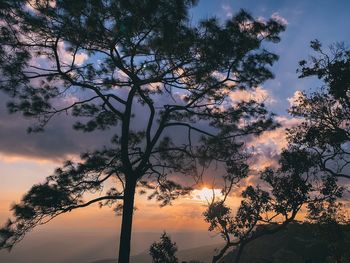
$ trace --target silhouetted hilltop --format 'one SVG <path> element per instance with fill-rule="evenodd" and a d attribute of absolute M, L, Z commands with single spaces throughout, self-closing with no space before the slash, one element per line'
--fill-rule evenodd
<path fill-rule="evenodd" d="M 262 237 L 252 242 L 245 247 L 240 263 L 323 263 L 336 262 L 328 257 L 336 250 L 343 255 L 341 258 L 341 262 L 350 262 L 350 233 L 349 226 L 340 226 L 339 233 L 331 229 L 329 231 L 326 235 L 320 233 L 319 225 L 301 224 L 290 224 L 288 228 L 275 234 Z M 235 252 L 230 252 L 221 262 L 223 263 L 232 262 L 236 254 Z M 342 239 L 339 234 L 343 235 Z"/>
<path fill-rule="evenodd" d="M 31 262 L 40 263 L 88 263 L 104 259 L 111 259 L 116 257 L 118 244 L 117 240 L 119 233 L 111 231 L 90 231 L 85 232 L 75 231 L 62 231 L 49 230 L 45 231 L 35 231 L 29 235 L 10 252 L 4 250 L 0 251 L 0 263 L 27 263 Z M 221 237 L 212 237 L 212 234 L 205 231 L 201 232 L 171 232 L 172 237 L 179 246 L 179 250 L 190 249 L 196 247 L 202 247 L 221 242 Z M 159 239 L 160 232 L 135 232 L 133 235 L 132 248 L 133 246 L 132 255 L 139 255 L 146 251 L 155 240 Z M 113 263 L 117 262 L 114 259 Z"/>
<path fill-rule="evenodd" d="M 223 246 L 223 244 L 216 244 L 218 245 L 213 245 L 197 247 L 197 248 L 186 249 L 178 251 L 177 256 L 180 260 L 178 261 L 188 261 L 196 259 L 205 263 L 210 263 L 216 248 L 219 248 Z M 130 261 L 132 262 L 130 263 L 152 263 L 152 260 L 150 256 L 147 251 L 144 252 L 139 254 L 131 257 Z M 115 263 L 117 259 L 108 259 L 104 260 L 102 260 L 91 262 L 94 263 Z"/>
<path fill-rule="evenodd" d="M 325 263 L 336 262 L 330 258 L 330 255 L 335 252 L 343 254 L 340 262 L 350 262 L 350 232 L 349 226 L 339 226 L 338 233 L 332 229 L 325 235 L 320 235 L 320 226 L 307 224 L 291 224 L 284 230 L 274 234 L 265 236 L 252 242 L 245 247 L 240 263 Z M 193 260 L 203 261 L 205 263 L 210 263 L 213 254 L 216 248 L 221 248 L 224 244 L 204 246 L 200 247 L 182 250 L 178 251 L 177 255 L 179 259 L 179 262 Z M 148 255 L 148 251 L 147 251 L 131 257 L 131 263 L 152 263 L 151 257 Z M 234 262 L 235 252 L 230 252 L 222 259 L 221 263 L 229 263 Z M 110 259 L 108 260 L 95 261 L 91 263 L 115 263 L 117 259 Z"/>

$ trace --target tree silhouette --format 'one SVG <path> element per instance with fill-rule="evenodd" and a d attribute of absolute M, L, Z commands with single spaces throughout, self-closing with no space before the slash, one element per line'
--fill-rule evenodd
<path fill-rule="evenodd" d="M 150 250 L 149 252 L 152 257 L 153 261 L 151 262 L 156 263 L 178 263 L 178 260 L 175 254 L 176 254 L 177 250 L 178 250 L 176 245 L 177 244 L 172 242 L 170 236 L 165 233 L 167 232 L 164 232 L 161 236 L 159 242 L 155 242 L 151 245 Z"/>
<path fill-rule="evenodd" d="M 315 204 L 311 204 L 311 212 L 308 216 L 309 222 L 310 222 L 316 225 L 315 236 L 327 242 L 328 252 L 328 257 L 331 262 L 335 262 L 339 263 L 347 261 L 350 255 L 348 248 L 350 244 L 348 233 L 350 225 L 350 221 L 346 211 L 341 203 L 337 202 L 336 199 L 332 198 L 324 202 Z"/>
<path fill-rule="evenodd" d="M 244 246 L 250 242 L 265 234 L 272 234 L 285 227 L 289 222 L 293 221 L 297 213 L 306 200 L 310 186 L 303 181 L 299 174 L 291 174 L 279 176 L 272 170 L 268 169 L 261 174 L 262 180 L 268 184 L 271 189 L 267 190 L 263 190 L 260 186 L 248 186 L 242 193 L 243 200 L 235 215 L 232 215 L 231 209 L 227 206 L 223 200 L 217 201 L 210 204 L 207 210 L 204 214 L 205 220 L 210 224 L 209 231 L 215 230 L 220 233 L 226 243 L 219 253 L 213 257 L 212 262 L 218 262 L 225 254 L 230 247 L 234 247 L 238 250 L 236 257 L 235 262 L 239 262 Z M 281 221 L 281 216 L 283 224 L 273 224 L 275 219 Z M 260 225 L 265 223 L 266 226 Z"/>
<path fill-rule="evenodd" d="M 196 0 L 157 0 L 153 1 L 131 0 L 75 0 L 35 0 L 2 0 L 0 12 L 0 61 L 1 83 L 0 88 L 14 98 L 8 105 L 10 112 L 21 112 L 24 116 L 38 119 L 35 126 L 28 128 L 32 132 L 43 131 L 46 124 L 56 116 L 65 113 L 78 118 L 74 128 L 86 132 L 109 129 L 115 134 L 111 139 L 111 143 L 98 150 L 81 154 L 81 162 L 68 161 L 43 183 L 35 185 L 25 194 L 20 203 L 13 206 L 14 219 L 9 220 L 0 233 L 0 248 L 10 248 L 22 239 L 27 232 L 61 214 L 96 203 L 102 205 L 114 205 L 122 215 L 119 262 L 129 263 L 131 233 L 135 191 L 137 187 L 165 205 L 179 196 L 189 192 L 190 188 L 171 179 L 168 175 L 177 174 L 200 176 L 199 166 L 206 168 L 214 161 L 221 163 L 229 169 L 239 161 L 243 147 L 242 138 L 246 135 L 256 135 L 275 126 L 271 116 L 262 104 L 252 101 L 235 103 L 230 98 L 231 93 L 241 89 L 252 89 L 273 76 L 269 68 L 278 57 L 263 47 L 264 41 L 279 42 L 279 33 L 285 28 L 278 21 L 270 20 L 266 22 L 257 21 L 244 10 L 223 23 L 214 18 L 203 20 L 195 25 L 189 19 L 189 9 L 196 4 Z M 99 196 L 86 201 L 84 197 L 87 193 Z M 108 184 L 113 179 L 113 187 Z"/>
<path fill-rule="evenodd" d="M 212 261 L 214 263 L 220 261 L 230 248 L 236 248 L 235 262 L 239 262 L 244 248 L 249 243 L 263 236 L 273 234 L 286 228 L 287 225 L 295 221 L 297 215 L 301 208 L 307 206 L 311 218 L 312 214 L 316 215 L 316 207 L 320 208 L 319 213 L 324 212 L 323 203 L 332 202 L 342 196 L 343 188 L 338 186 L 333 179 L 335 177 L 320 176 L 321 170 L 315 169 L 313 157 L 306 154 L 302 155 L 299 153 L 285 151 L 281 155 L 279 162 L 280 167 L 277 169 L 268 168 L 260 174 L 261 180 L 260 185 L 254 186 L 248 186 L 242 193 L 242 202 L 234 215 L 231 209 L 227 204 L 226 198 L 230 194 L 227 191 L 223 200 L 214 201 L 208 205 L 208 207 L 204 214 L 205 221 L 210 224 L 209 231 L 215 231 L 219 233 L 225 241 L 225 246 L 214 255 Z"/>
<path fill-rule="evenodd" d="M 300 77 L 303 78 L 311 76 L 315 76 L 324 83 L 322 88 L 310 94 L 302 92 L 295 102 L 295 105 L 290 108 L 291 115 L 302 119 L 302 124 L 289 130 L 288 139 L 292 149 L 296 151 L 301 150 L 307 152 L 315 157 L 318 166 L 329 174 L 338 178 L 350 178 L 349 168 L 350 158 L 349 150 L 350 132 L 350 120 L 349 116 L 350 108 L 349 94 L 350 52 L 343 44 L 335 44 L 331 46 L 329 54 L 323 50 L 320 42 L 316 40 L 311 42 L 312 49 L 317 52 L 317 56 L 311 57 L 309 62 L 304 60 L 300 62 Z"/>
<path fill-rule="evenodd" d="M 350 161 L 349 144 L 350 138 L 349 134 L 350 117 L 349 119 L 350 105 L 349 97 L 350 79 L 350 50 L 342 43 L 338 43 L 331 45 L 329 51 L 324 50 L 320 41 L 316 40 L 311 42 L 311 47 L 316 54 L 310 57 L 309 61 L 304 60 L 300 61 L 300 67 L 298 71 L 300 74 L 299 78 L 315 77 L 323 82 L 322 88 L 311 93 L 301 92 L 295 103 L 290 109 L 290 113 L 295 117 L 301 118 L 302 122 L 299 126 L 291 128 L 288 132 L 288 138 L 290 146 L 290 151 L 294 151 L 296 155 L 299 153 L 307 154 L 314 159 L 314 166 L 325 173 L 328 178 L 328 185 L 337 186 L 339 179 L 350 179 L 350 174 L 349 167 Z M 349 221 L 344 215 L 339 212 L 340 203 L 335 198 L 326 201 L 309 204 L 310 215 L 309 216 L 310 221 L 318 225 L 318 235 L 328 241 L 332 255 L 330 255 L 332 261 L 337 262 L 342 262 L 342 257 L 344 254 L 344 246 L 346 246 L 344 235 L 344 225 L 348 225 Z M 335 197 L 341 197 L 341 193 Z"/>
<path fill-rule="evenodd" d="M 293 221 L 302 206 L 306 206 L 308 211 L 308 221 L 318 226 L 320 237 L 329 241 L 329 245 L 333 260 L 340 262 L 346 244 L 343 231 L 344 225 L 348 225 L 348 220 L 337 211 L 340 205 L 337 200 L 342 197 L 344 189 L 338 182 L 339 178 L 350 178 L 349 169 L 350 160 L 349 145 L 349 119 L 350 105 L 349 96 L 350 80 L 350 51 L 342 44 L 336 44 L 331 46 L 329 55 L 324 51 L 320 42 L 316 40 L 311 42 L 311 47 L 319 55 L 311 57 L 308 62 L 304 60 L 300 62 L 300 78 L 315 76 L 324 82 L 323 88 L 310 94 L 302 92 L 289 110 L 292 116 L 301 118 L 301 124 L 287 130 L 288 147 L 281 153 L 280 168 L 276 170 L 269 169 L 262 173 L 262 180 L 268 184 L 267 191 L 257 187 L 249 186 L 242 194 L 243 200 L 235 216 L 232 216 L 231 209 L 225 204 L 225 200 L 211 203 L 204 215 L 206 221 L 210 223 L 209 231 L 215 230 L 221 234 L 227 243 L 213 258 L 213 262 L 218 262 L 230 247 L 238 247 L 235 262 L 239 262 L 242 251 L 246 244 L 264 235 L 277 232 Z M 226 195 L 231 189 L 231 182 L 225 187 Z"/>
<path fill-rule="evenodd" d="M 152 262 L 155 263 L 177 263 L 179 262 L 177 256 L 176 258 L 176 253 L 178 250 L 177 246 L 175 242 L 173 243 L 169 235 L 165 232 L 164 231 L 160 238 L 160 242 L 154 242 L 151 246 L 149 252 L 153 260 Z M 188 261 L 181 261 L 181 263 L 203 263 L 203 262 L 196 260 L 192 260 Z"/>

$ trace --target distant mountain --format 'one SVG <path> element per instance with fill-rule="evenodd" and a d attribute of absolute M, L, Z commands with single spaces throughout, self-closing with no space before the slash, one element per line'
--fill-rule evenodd
<path fill-rule="evenodd" d="M 1 250 L 0 253 L 0 263 L 26 263 L 30 262 L 41 263 L 85 263 L 103 259 L 110 259 L 116 257 L 118 245 L 119 235 L 117 231 L 89 231 L 85 232 L 75 231 L 59 231 L 47 230 L 37 231 L 30 234 L 13 249 L 11 253 Z M 189 249 L 194 247 L 207 246 L 221 242 L 221 238 L 217 236 L 214 237 L 206 231 L 200 232 L 169 232 L 172 239 L 178 244 L 179 250 Z M 137 232 L 133 233 L 132 244 L 132 255 L 142 255 L 143 251 L 148 250 L 150 246 L 154 241 L 159 240 L 162 231 L 157 232 Z"/>
<path fill-rule="evenodd" d="M 178 257 L 180 262 L 184 261 L 197 260 L 201 261 L 205 263 L 210 263 L 211 259 L 215 252 L 215 249 L 223 246 L 223 244 L 219 244 L 215 245 L 203 246 L 200 247 L 182 250 L 178 251 L 177 256 Z M 147 250 L 144 252 L 139 254 L 131 257 L 130 260 L 131 263 L 152 263 L 152 259 L 149 255 Z M 116 259 L 105 259 L 107 260 L 102 260 L 91 262 L 92 263 L 116 263 Z"/>

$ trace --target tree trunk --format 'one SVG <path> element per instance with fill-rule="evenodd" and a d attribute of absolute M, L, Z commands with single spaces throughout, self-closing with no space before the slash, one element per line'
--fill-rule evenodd
<path fill-rule="evenodd" d="M 241 258 L 242 254 L 245 244 L 243 241 L 239 246 L 237 252 L 235 259 L 234 263 L 235 261 L 235 263 L 239 263 Z"/>
<path fill-rule="evenodd" d="M 224 255 L 229 247 L 229 243 L 227 243 L 224 248 L 220 250 L 219 254 L 213 256 L 212 261 L 212 263 L 217 263 Z"/>
<path fill-rule="evenodd" d="M 122 222 L 121 229 L 119 251 L 118 263 L 129 263 L 130 257 L 130 248 L 131 240 L 132 224 L 134 204 L 134 200 L 136 184 L 136 179 L 129 177 L 127 181 L 126 181 L 124 197 L 123 206 Z"/>

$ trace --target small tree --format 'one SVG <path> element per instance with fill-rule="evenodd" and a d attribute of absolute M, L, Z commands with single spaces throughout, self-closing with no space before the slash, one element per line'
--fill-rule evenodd
<path fill-rule="evenodd" d="M 345 178 L 350 179 L 349 169 L 350 157 L 349 149 L 350 135 L 350 103 L 349 99 L 350 79 L 350 51 L 345 48 L 344 44 L 335 44 L 331 46 L 329 54 L 323 50 L 320 42 L 316 40 L 311 42 L 311 46 L 318 56 L 312 56 L 308 62 L 304 60 L 300 62 L 300 78 L 315 76 L 324 83 L 323 87 L 309 94 L 302 92 L 289 110 L 291 115 L 302 119 L 302 123 L 296 127 L 290 128 L 288 136 L 291 150 L 297 151 L 301 150 L 307 152 L 312 155 L 317 159 L 319 167 L 331 175 L 340 178 Z"/>
<path fill-rule="evenodd" d="M 235 262 L 239 262 L 245 246 L 249 243 L 263 236 L 273 234 L 286 228 L 287 225 L 295 221 L 297 214 L 303 206 L 308 206 L 310 215 L 315 212 L 312 207 L 321 207 L 324 202 L 331 202 L 342 196 L 343 191 L 342 187 L 338 187 L 332 177 L 320 176 L 322 172 L 315 167 L 313 158 L 307 154 L 302 155 L 299 153 L 284 151 L 281 155 L 279 163 L 280 167 L 277 169 L 268 168 L 260 174 L 261 178 L 261 185 L 253 186 L 248 186 L 242 193 L 242 199 L 241 204 L 235 214 L 225 202 L 229 192 L 226 192 L 224 200 L 213 201 L 208 207 L 204 214 L 205 219 L 210 225 L 208 230 L 218 232 L 226 242 L 225 246 L 213 257 L 212 262 L 219 262 L 230 248 L 236 248 Z"/>
<path fill-rule="evenodd" d="M 216 201 L 209 205 L 207 210 L 204 214 L 205 220 L 210 223 L 209 230 L 219 232 L 227 244 L 213 257 L 212 262 L 219 262 L 231 247 L 236 248 L 236 255 L 235 262 L 239 262 L 241 255 L 246 244 L 264 235 L 274 233 L 282 229 L 289 223 L 293 221 L 297 213 L 306 200 L 309 188 L 309 186 L 303 183 L 299 177 L 294 178 L 290 177 L 276 177 L 272 170 L 267 170 L 262 175 L 263 180 L 269 184 L 272 189 L 273 195 L 257 186 L 258 187 L 248 186 L 242 193 L 243 201 L 234 216 L 231 210 L 223 201 Z M 277 222 L 283 222 L 279 224 L 273 224 Z M 290 188 L 293 183 L 293 189 Z"/>
<path fill-rule="evenodd" d="M 291 150 L 297 152 L 303 152 L 308 154 L 314 158 L 316 167 L 329 175 L 330 184 L 339 184 L 338 179 L 350 179 L 349 167 L 350 161 L 349 143 L 350 141 L 350 95 L 349 91 L 350 87 L 350 50 L 342 43 L 338 43 L 331 45 L 329 51 L 324 50 L 321 43 L 317 40 L 311 41 L 311 47 L 317 55 L 310 57 L 309 61 L 304 60 L 300 61 L 300 78 L 315 77 L 323 82 L 322 88 L 310 93 L 302 92 L 290 109 L 292 116 L 302 118 L 302 124 L 289 130 L 288 135 Z M 308 206 L 311 212 L 309 217 L 310 221 L 319 225 L 319 235 L 329 241 L 330 250 L 333 252 L 331 256 L 335 262 L 342 262 L 342 256 L 344 253 L 344 227 L 349 223 L 346 217 L 338 211 L 339 205 L 336 199 L 331 199 L 326 202 L 312 203 Z"/>
<path fill-rule="evenodd" d="M 350 227 L 350 223 L 349 218 L 347 215 L 347 211 L 343 209 L 343 205 L 332 198 L 323 202 L 313 203 L 309 204 L 309 210 L 308 221 L 315 225 L 315 236 L 327 242 L 328 252 L 328 257 L 331 262 L 336 262 L 338 263 L 345 262 L 350 259 L 350 254 L 348 250 L 350 243 L 349 233 Z"/>
<path fill-rule="evenodd" d="M 281 153 L 280 168 L 276 170 L 267 170 L 262 175 L 263 181 L 269 185 L 265 189 L 249 186 L 242 194 L 243 200 L 235 216 L 224 201 L 212 202 L 205 213 L 205 220 L 211 224 L 209 230 L 216 230 L 223 236 L 226 244 L 213 259 L 213 263 L 219 261 L 230 247 L 237 247 L 236 262 L 238 262 L 245 245 L 251 241 L 264 235 L 277 232 L 293 220 L 302 206 L 306 206 L 308 210 L 308 221 L 317 225 L 321 237 L 329 241 L 329 246 L 332 253 L 331 257 L 340 262 L 344 246 L 344 234 L 341 230 L 349 223 L 339 212 L 337 199 L 342 197 L 344 188 L 337 183 L 339 178 L 350 178 L 349 170 L 350 158 L 349 150 L 350 134 L 350 102 L 349 98 L 350 80 L 350 51 L 342 44 L 332 45 L 330 55 L 324 51 L 320 42 L 316 40 L 311 42 L 311 46 L 318 56 L 311 57 L 310 61 L 300 61 L 300 78 L 315 76 L 324 82 L 323 88 L 310 94 L 302 92 L 290 109 L 292 116 L 301 118 L 302 124 L 287 130 L 288 148 Z M 231 190 L 230 184 L 223 191 Z"/>
<path fill-rule="evenodd" d="M 212 17 L 194 25 L 189 20 L 188 10 L 198 1 L 192 0 L 151 1 L 135 0 L 74 0 L 2 0 L 0 12 L 0 67 L 1 81 L 0 88 L 14 98 L 8 105 L 11 112 L 22 112 L 24 116 L 37 118 L 38 122 L 30 131 L 42 131 L 48 122 L 60 113 L 67 113 L 79 118 L 73 128 L 87 132 L 110 129 L 115 134 L 111 139 L 111 143 L 99 150 L 82 154 L 80 163 L 68 161 L 43 183 L 34 185 L 18 204 L 13 206 L 14 218 L 0 231 L 0 247 L 10 248 L 24 237 L 27 232 L 61 214 L 96 203 L 111 205 L 121 200 L 116 206 L 122 213 L 119 259 L 120 263 L 129 263 L 131 233 L 135 194 L 137 185 L 151 191 L 150 198 L 157 198 L 164 206 L 180 195 L 187 194 L 190 189 L 172 179 L 167 175 L 184 174 L 199 177 L 197 165 L 208 167 L 213 160 L 229 167 L 235 165 L 241 154 L 244 145 L 240 139 L 246 135 L 256 135 L 275 126 L 270 115 L 262 104 L 253 101 L 236 103 L 229 98 L 232 93 L 241 89 L 251 89 L 273 76 L 269 68 L 278 57 L 262 47 L 264 41 L 278 42 L 280 33 L 285 27 L 273 19 L 266 22 L 257 21 L 244 10 L 223 23 Z M 87 202 L 84 198 L 86 193 L 101 194 Z M 114 179 L 112 188 L 107 182 Z"/>
<path fill-rule="evenodd" d="M 155 242 L 151 245 L 150 250 L 149 252 L 152 257 L 153 261 L 153 263 L 178 263 L 178 260 L 175 254 L 176 254 L 177 250 L 178 250 L 176 245 L 177 244 L 172 242 L 170 236 L 165 233 L 167 232 L 164 232 L 161 236 L 159 242 Z"/>

